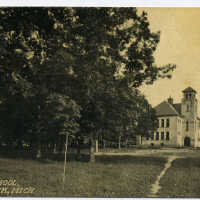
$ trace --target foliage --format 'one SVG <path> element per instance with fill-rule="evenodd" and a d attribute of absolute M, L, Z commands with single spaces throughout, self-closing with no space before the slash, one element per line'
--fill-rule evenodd
<path fill-rule="evenodd" d="M 66 51 L 70 52 L 73 56 L 74 60 L 72 69 L 75 76 L 75 81 L 79 95 L 75 96 L 76 101 L 80 104 L 83 109 L 81 116 L 81 127 L 83 132 L 96 137 L 105 129 L 110 129 L 116 133 L 122 132 L 132 124 L 139 120 L 136 111 L 140 115 L 145 115 L 140 100 L 131 88 L 137 88 L 144 83 L 150 84 L 160 78 L 169 77 L 171 71 L 176 67 L 173 65 L 167 65 L 163 67 L 156 67 L 153 55 L 159 41 L 159 33 L 154 33 L 150 31 L 149 24 L 146 13 L 138 14 L 136 8 L 76 8 L 74 11 L 73 41 L 75 45 L 66 45 Z M 137 104 L 140 108 L 135 108 Z M 151 126 L 149 125 L 144 128 Z"/>
<path fill-rule="evenodd" d="M 98 137 L 106 132 L 109 133 L 109 137 L 113 137 L 112 133 L 119 135 L 125 133 L 129 135 L 143 132 L 146 128 L 153 130 L 155 117 L 151 107 L 142 95 L 138 94 L 138 88 L 143 84 L 151 84 L 159 78 L 169 78 L 175 66 L 170 64 L 163 66 L 156 66 L 153 55 L 159 42 L 160 33 L 151 32 L 146 12 L 138 14 L 136 8 L 0 8 L 1 21 L 0 26 L 0 78 L 1 88 L 0 92 L 1 110 L 2 116 L 0 120 L 2 131 L 13 138 L 22 138 L 39 142 L 56 139 L 59 133 L 68 132 L 81 136 L 86 135 L 93 139 Z M 141 129 L 143 120 L 145 126 Z M 7 111 L 13 114 L 8 116 Z"/>
<path fill-rule="evenodd" d="M 63 42 L 60 43 L 59 38 L 65 32 L 60 32 L 59 28 L 55 28 L 58 18 L 64 20 L 64 15 L 60 16 L 59 14 L 63 9 L 58 10 L 42 8 L 2 8 L 0 13 L 2 20 L 0 25 L 1 29 L 1 59 L 0 72 L 1 78 L 1 98 L 2 102 L 1 106 L 12 111 L 15 118 L 11 115 L 7 115 L 3 112 L 8 118 L 2 119 L 9 132 L 14 132 L 14 135 L 21 130 L 13 131 L 9 131 L 9 128 L 12 123 L 22 124 L 21 115 L 24 116 L 22 111 L 25 110 L 27 115 L 28 123 L 25 123 L 24 132 L 29 135 L 28 140 L 34 140 L 35 142 L 48 139 L 57 136 L 60 131 L 66 130 L 73 132 L 77 131 L 78 125 L 76 121 L 79 117 L 79 112 L 80 108 L 67 94 L 68 89 L 66 80 L 70 75 L 68 72 L 68 66 L 64 63 L 63 58 L 57 51 L 61 49 Z M 15 100 L 15 96 L 19 96 L 21 100 L 19 104 L 25 103 L 22 110 L 19 109 L 18 104 Z M 66 9 L 65 15 L 71 11 Z M 12 106 L 8 103 L 12 100 Z M 28 138 L 24 135 L 23 139 Z"/>

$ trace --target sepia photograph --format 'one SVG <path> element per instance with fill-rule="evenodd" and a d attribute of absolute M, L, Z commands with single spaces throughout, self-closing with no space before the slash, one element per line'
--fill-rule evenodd
<path fill-rule="evenodd" d="M 66 7 L 0 7 L 0 190 L 0 197 L 14 197 L 115 198 L 200 198 L 200 43 L 200 7 L 90 7 Z"/>

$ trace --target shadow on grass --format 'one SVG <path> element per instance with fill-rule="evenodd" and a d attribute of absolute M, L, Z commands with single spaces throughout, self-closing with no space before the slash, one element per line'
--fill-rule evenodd
<path fill-rule="evenodd" d="M 132 164 L 136 165 L 145 164 L 148 166 L 148 164 L 160 165 L 162 161 L 163 162 L 166 162 L 166 159 L 164 158 L 159 157 L 141 156 L 96 156 L 96 162 L 98 162 L 106 164 Z"/>
<path fill-rule="evenodd" d="M 31 151 L 23 150 L 13 150 L 1 149 L 0 152 L 0 157 L 3 158 L 11 159 L 30 160 L 34 160 L 46 164 L 44 163 L 48 164 L 50 162 L 54 161 L 59 162 L 63 162 L 64 160 L 64 153 L 53 153 L 51 152 L 47 153 L 43 153 L 41 159 L 37 159 L 36 157 L 36 153 Z M 77 157 L 75 153 L 74 152 L 71 152 L 67 153 L 67 161 L 71 161 L 88 162 L 89 160 L 89 155 L 85 154 L 81 154 L 81 157 L 77 159 Z"/>
<path fill-rule="evenodd" d="M 184 158 L 176 159 L 175 162 L 172 163 L 172 166 L 175 168 L 180 168 L 178 169 L 183 168 L 187 168 L 191 169 L 195 167 L 200 168 L 200 158 L 198 157 L 193 157 L 189 158 Z"/>
<path fill-rule="evenodd" d="M 2 149 L 0 151 L 0 157 L 3 158 L 25 160 L 34 160 L 41 163 L 46 164 L 48 164 L 54 161 L 59 162 L 63 162 L 64 160 L 64 153 L 43 153 L 43 155 L 41 159 L 36 159 L 36 153 L 31 151 L 22 150 L 14 151 Z M 161 162 L 166 162 L 165 158 L 158 157 L 142 156 L 129 156 L 125 155 L 121 156 L 97 155 L 96 157 L 96 161 L 97 163 L 110 164 L 120 164 L 124 163 L 125 164 L 127 163 L 132 164 L 132 163 L 136 165 L 141 163 L 146 165 L 151 164 L 160 165 Z M 72 151 L 67 153 L 67 161 L 70 162 L 89 162 L 89 154 L 81 154 L 81 157 L 77 159 L 77 158 L 76 154 Z"/>

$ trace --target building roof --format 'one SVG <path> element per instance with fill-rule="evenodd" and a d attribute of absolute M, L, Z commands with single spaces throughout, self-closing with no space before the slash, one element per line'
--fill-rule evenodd
<path fill-rule="evenodd" d="M 180 115 L 181 115 L 181 103 L 176 103 L 178 104 L 173 104 L 173 106 Z"/>
<path fill-rule="evenodd" d="M 193 89 L 194 88 L 188 87 L 182 91 L 185 93 L 186 92 L 195 92 L 195 93 L 197 92 Z"/>
<path fill-rule="evenodd" d="M 156 114 L 158 117 L 165 116 L 179 116 L 184 118 L 184 117 L 181 112 L 181 103 L 179 103 L 173 104 L 173 99 L 170 97 L 168 100 L 168 102 L 166 101 L 161 102 L 161 103 L 154 108 L 156 110 Z M 196 93 L 196 92 L 192 87 L 188 87 L 182 91 L 185 93 L 190 92 L 192 92 Z M 200 118 L 197 119 L 200 120 Z"/>
<path fill-rule="evenodd" d="M 158 116 L 180 116 L 181 114 L 181 105 L 177 104 L 175 104 L 171 105 L 171 104 L 165 101 L 164 101 L 155 107 L 157 117 Z"/>

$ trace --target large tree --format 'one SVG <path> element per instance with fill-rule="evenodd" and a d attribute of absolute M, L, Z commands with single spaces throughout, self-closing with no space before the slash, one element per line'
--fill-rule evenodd
<path fill-rule="evenodd" d="M 14 106 L 13 112 L 6 124 L 3 116 L 2 123 L 9 128 L 12 122 L 12 115 L 14 115 L 15 119 L 16 127 L 23 123 L 22 118 L 24 109 L 28 111 L 29 121 L 25 130 L 27 136 L 29 132 L 29 140 L 33 140 L 40 147 L 41 142 L 46 140 L 53 134 L 54 139 L 63 126 L 66 122 L 77 127 L 76 123 L 72 123 L 73 118 L 79 110 L 79 106 L 72 106 L 77 104 L 71 100 L 69 93 L 70 88 L 67 81 L 71 76 L 68 64 L 62 55 L 63 41 L 66 35 L 64 30 L 58 27 L 59 23 L 66 23 L 67 19 L 70 15 L 71 9 L 66 9 L 62 8 L 58 9 L 36 8 L 0 8 L 1 21 L 0 25 L 1 31 L 1 37 L 0 41 L 1 54 L 0 58 L 1 94 L 0 94 L 2 106 L 7 105 L 7 110 L 11 110 Z M 63 123 L 58 123 L 58 117 L 61 113 L 56 106 L 56 102 L 61 105 L 61 97 L 67 101 L 66 106 L 63 102 L 63 111 L 66 111 L 65 116 L 65 120 L 59 118 Z M 20 104 L 26 103 L 21 111 L 15 101 L 16 96 L 21 100 Z M 73 112 L 68 113 L 66 107 L 70 105 Z M 11 135 L 15 135 L 16 131 L 10 131 Z M 11 101 L 13 105 L 9 104 Z"/>
<path fill-rule="evenodd" d="M 2 102 L 5 102 L 14 95 L 18 94 L 26 98 L 30 98 L 32 102 L 32 107 L 36 114 L 34 123 L 37 128 L 36 132 L 39 137 L 43 134 L 44 126 L 41 122 L 41 118 L 45 119 L 46 115 L 41 114 L 46 112 L 48 98 L 51 94 L 60 95 L 66 95 L 82 107 L 81 114 L 81 118 L 79 122 L 81 126 L 80 132 L 89 135 L 92 145 L 94 138 L 98 137 L 99 131 L 104 126 L 106 119 L 106 103 L 109 99 L 113 101 L 118 87 L 126 90 L 126 88 L 137 88 L 144 83 L 151 84 L 156 80 L 160 78 L 170 77 L 170 72 L 174 69 L 175 65 L 156 66 L 153 55 L 159 42 L 160 32 L 155 33 L 150 30 L 147 13 L 139 14 L 136 8 L 1 8 L 0 13 L 1 20 L 0 27 L 0 48 L 1 52 L 0 59 L 1 92 L 0 96 Z M 125 119 L 123 112 L 118 115 L 112 115 L 110 120 L 113 120 L 112 116 L 117 116 L 121 119 Z M 126 123 L 120 120 L 116 120 L 122 123 Z M 122 88 L 118 81 L 124 86 Z"/>
<path fill-rule="evenodd" d="M 170 73 L 175 67 L 174 65 L 156 66 L 153 54 L 159 42 L 160 32 L 155 33 L 150 31 L 149 23 L 145 12 L 139 15 L 136 8 L 77 8 L 73 10 L 74 18 L 72 33 L 73 42 L 66 45 L 66 49 L 75 59 L 73 66 L 73 72 L 76 76 L 77 88 L 81 98 L 77 100 L 83 108 L 82 118 L 83 124 L 81 127 L 87 126 L 87 132 L 90 137 L 92 146 L 92 142 L 97 136 L 99 132 L 99 127 L 102 127 L 109 118 L 105 117 L 105 105 L 110 94 L 116 96 L 117 87 L 127 90 L 127 88 L 137 88 L 144 83 L 151 84 L 159 78 L 170 77 Z M 127 120 L 123 110 L 120 106 L 116 115 L 111 115 L 110 120 L 114 122 L 113 126 L 117 126 L 121 127 L 121 124 L 126 124 Z M 112 104 L 116 104 L 115 100 L 110 98 Z M 133 107 L 132 112 L 135 112 Z"/>

